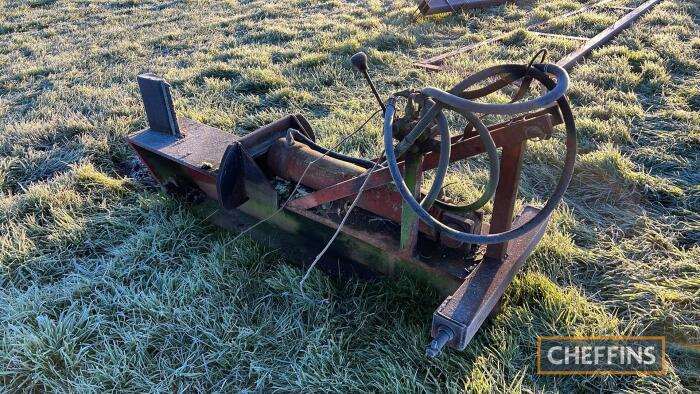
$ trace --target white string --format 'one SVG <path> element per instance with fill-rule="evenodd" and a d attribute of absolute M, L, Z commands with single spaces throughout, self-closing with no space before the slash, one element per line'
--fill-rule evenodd
<path fill-rule="evenodd" d="M 361 196 L 365 189 L 372 174 L 378 166 L 382 158 L 383 154 L 375 162 L 372 168 L 368 170 L 367 174 L 355 198 L 342 219 L 332 237 L 313 261 L 300 281 L 299 284 L 302 295 L 306 298 L 303 288 L 304 283 L 310 275 L 313 270 L 322 257 L 327 251 L 340 232 L 346 221 L 350 215 L 353 209 L 357 204 Z"/>

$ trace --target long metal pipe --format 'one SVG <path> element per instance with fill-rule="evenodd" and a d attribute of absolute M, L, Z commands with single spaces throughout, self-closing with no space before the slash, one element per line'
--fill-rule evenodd
<path fill-rule="evenodd" d="M 307 173 L 302 180 L 302 185 L 315 189 L 324 188 L 341 181 L 361 174 L 367 170 L 358 165 L 328 156 L 321 158 L 322 153 L 299 141 L 288 142 L 285 138 L 281 138 L 271 144 L 267 155 L 266 164 L 269 170 L 274 174 L 289 181 L 298 182 L 307 166 L 313 161 L 318 160 Z"/>
<path fill-rule="evenodd" d="M 323 154 L 298 141 L 291 146 L 286 139 L 282 138 L 272 144 L 267 155 L 266 166 L 273 173 L 281 178 L 293 182 L 298 182 L 301 177 L 301 185 L 316 190 L 322 189 L 365 173 L 367 169 L 351 163 L 326 156 L 321 158 Z M 402 197 L 388 185 L 384 185 L 364 191 L 357 205 L 366 210 L 397 223 L 401 222 Z M 435 231 L 421 223 L 421 231 L 434 239 Z M 309 164 L 318 160 L 303 177 L 302 175 Z M 440 216 L 440 211 L 432 208 L 430 212 Z"/>

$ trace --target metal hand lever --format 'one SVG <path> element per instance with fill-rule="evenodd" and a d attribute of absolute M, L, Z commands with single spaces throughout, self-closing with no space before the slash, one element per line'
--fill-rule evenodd
<path fill-rule="evenodd" d="M 363 52 L 359 52 L 351 57 L 350 61 L 353 66 L 354 67 L 363 74 L 369 85 L 372 92 L 384 113 L 387 110 L 379 95 L 368 73 L 368 59 L 367 55 Z"/>

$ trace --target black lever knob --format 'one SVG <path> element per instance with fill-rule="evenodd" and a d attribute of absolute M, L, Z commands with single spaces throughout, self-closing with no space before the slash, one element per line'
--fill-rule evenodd
<path fill-rule="evenodd" d="M 368 59 L 367 55 L 363 52 L 358 52 L 351 57 L 350 61 L 353 66 L 354 67 L 360 71 L 364 73 L 368 71 Z"/>
<path fill-rule="evenodd" d="M 386 108 L 379 95 L 368 73 L 368 59 L 367 55 L 363 52 L 359 52 L 351 57 L 350 62 L 357 70 L 361 72 L 367 81 L 374 96 L 378 102 L 383 112 L 385 112 Z"/>

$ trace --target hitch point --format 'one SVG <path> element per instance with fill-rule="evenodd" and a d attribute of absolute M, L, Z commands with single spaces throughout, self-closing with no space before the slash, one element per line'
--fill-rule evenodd
<path fill-rule="evenodd" d="M 429 358 L 434 358 L 440 355 L 444 347 L 454 336 L 454 334 L 452 330 L 444 326 L 440 326 L 438 329 L 438 333 L 437 335 L 426 348 L 426 356 Z"/>

